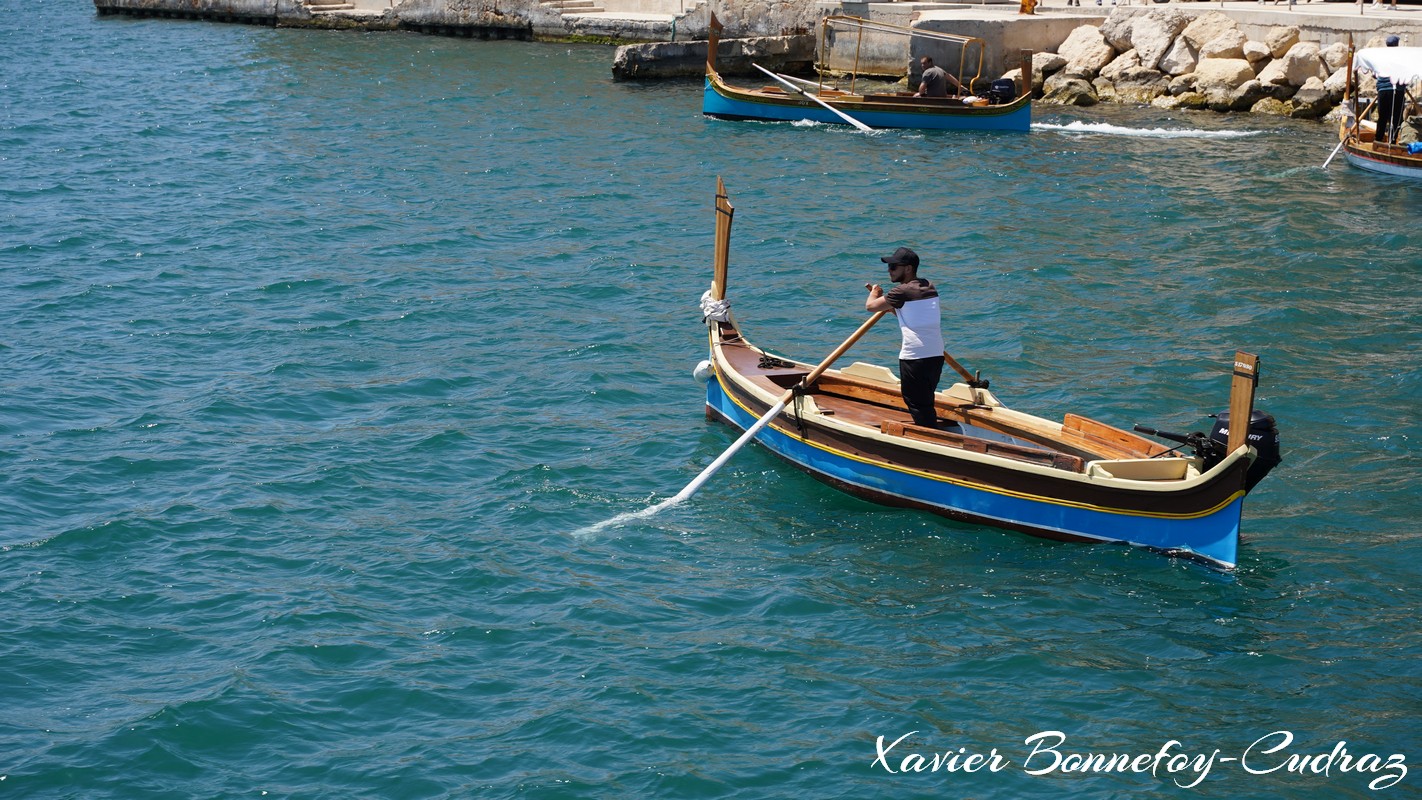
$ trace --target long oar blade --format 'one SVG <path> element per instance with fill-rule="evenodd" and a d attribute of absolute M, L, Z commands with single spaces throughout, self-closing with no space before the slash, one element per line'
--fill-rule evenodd
<path fill-rule="evenodd" d="M 650 517 L 665 509 L 678 504 L 689 498 L 697 491 L 738 451 L 758 433 L 767 424 L 784 409 L 793 392 L 788 392 L 752 425 L 725 451 L 705 468 L 688 485 L 675 495 L 639 511 L 622 513 L 604 521 L 578 530 L 573 535 L 580 537 L 589 536 L 610 527 L 623 524 L 633 520 Z"/>
<path fill-rule="evenodd" d="M 784 409 L 794 396 L 794 389 L 790 389 L 781 395 L 776 403 L 745 432 L 733 445 L 706 468 L 672 499 L 673 503 L 690 497 L 741 448 Z M 888 312 L 881 311 L 874 314 L 807 375 L 799 384 L 800 387 L 809 387 L 841 356 Z"/>
<path fill-rule="evenodd" d="M 1341 139 L 1328 158 L 1323 163 L 1321 168 L 1326 169 L 1329 164 L 1346 143 L 1346 139 Z"/>
<path fill-rule="evenodd" d="M 697 491 L 738 451 L 778 415 L 793 398 L 795 389 L 791 389 L 782 394 L 774 405 L 753 424 L 725 451 L 712 462 L 684 488 L 675 495 L 640 511 L 624 513 L 599 523 L 575 531 L 574 536 L 587 536 L 609 527 L 635 519 L 648 517 L 689 498 Z M 805 387 L 812 385 L 826 370 L 888 312 L 876 312 L 802 380 L 799 385 Z"/>
<path fill-rule="evenodd" d="M 731 446 L 712 462 L 694 479 L 671 499 L 670 504 L 678 503 L 690 497 L 697 491 L 738 451 L 787 406 L 787 398 L 783 397 L 741 435 Z"/>
<path fill-rule="evenodd" d="M 803 96 L 822 106 L 853 126 L 864 132 L 872 132 L 873 129 L 869 126 L 827 103 L 816 95 L 809 93 L 786 80 L 779 75 L 757 64 L 751 64 L 756 68 L 790 90 Z"/>

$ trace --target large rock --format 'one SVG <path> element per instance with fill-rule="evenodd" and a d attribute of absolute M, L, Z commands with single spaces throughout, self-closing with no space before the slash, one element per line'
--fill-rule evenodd
<path fill-rule="evenodd" d="M 1016 85 L 1021 86 L 1021 75 L 1022 71 L 1020 67 L 1001 74 L 1001 79 L 1011 79 Z M 1041 97 L 1043 90 L 1043 86 L 1042 82 L 1034 80 L 1032 87 L 1034 97 Z"/>
<path fill-rule="evenodd" d="M 1198 79 L 1194 73 L 1187 73 L 1187 74 L 1175 77 L 1170 81 L 1169 92 L 1172 95 L 1179 96 L 1188 93 L 1195 93 Z"/>
<path fill-rule="evenodd" d="M 1281 100 L 1286 100 L 1293 97 L 1298 90 L 1298 88 L 1286 82 L 1276 83 L 1267 83 L 1259 81 L 1263 94 L 1266 96 Z"/>
<path fill-rule="evenodd" d="M 1169 93 L 1170 79 L 1157 70 L 1141 66 L 1124 70 L 1114 83 L 1116 102 L 1137 103 L 1151 103 L 1155 98 Z"/>
<path fill-rule="evenodd" d="M 1346 65 L 1334 71 L 1324 82 L 1324 88 L 1328 91 L 1331 101 L 1335 103 L 1340 102 L 1346 91 L 1347 85 L 1348 70 Z"/>
<path fill-rule="evenodd" d="M 1066 66 L 1067 60 L 1059 54 L 1043 52 L 1037 52 L 1033 54 L 1031 67 L 1032 73 L 1033 87 L 1042 87 L 1047 77 Z"/>
<path fill-rule="evenodd" d="M 1292 101 L 1293 109 L 1291 116 L 1296 118 L 1313 119 L 1323 116 L 1334 106 L 1324 85 L 1324 81 L 1317 77 L 1309 79 L 1298 91 L 1294 96 Z"/>
<path fill-rule="evenodd" d="M 1331 73 L 1347 65 L 1348 61 L 1348 46 L 1342 42 L 1336 42 L 1320 50 L 1319 55 L 1323 61 L 1327 70 Z"/>
<path fill-rule="evenodd" d="M 1160 71 L 1169 75 L 1176 76 L 1193 72 L 1198 61 L 1196 50 L 1183 34 L 1175 39 L 1170 49 L 1162 56 L 1157 65 Z"/>
<path fill-rule="evenodd" d="M 1137 17 L 1118 7 L 1108 17 L 1099 28 L 1106 42 L 1110 44 L 1115 50 L 1123 52 L 1134 48 L 1131 42 L 1131 32 Z"/>
<path fill-rule="evenodd" d="M 1270 29 L 1264 40 L 1264 44 L 1269 47 L 1272 57 L 1277 58 L 1282 56 L 1295 44 L 1299 41 L 1299 29 L 1294 26 L 1281 26 Z"/>
<path fill-rule="evenodd" d="M 1289 85 L 1288 77 L 1283 58 L 1268 62 L 1258 73 L 1257 78 L 1263 85 Z"/>
<path fill-rule="evenodd" d="M 1153 11 L 1139 18 L 1131 28 L 1131 41 L 1134 48 L 1138 51 L 1143 67 L 1154 69 L 1163 55 L 1169 50 L 1176 37 L 1190 21 L 1190 16 L 1179 10 L 1170 9 Z"/>
<path fill-rule="evenodd" d="M 1317 42 L 1297 42 L 1276 63 L 1281 63 L 1288 82 L 1293 86 L 1302 87 L 1310 78 L 1317 78 L 1321 81 L 1329 75 L 1319 55 L 1319 47 Z"/>
<path fill-rule="evenodd" d="M 1202 46 L 1199 52 L 1199 59 L 1241 59 L 1245 57 L 1244 48 L 1247 42 L 1246 38 L 1242 32 L 1236 28 L 1222 33 Z"/>
<path fill-rule="evenodd" d="M 1073 30 L 1058 49 L 1058 55 L 1067 60 L 1067 69 L 1077 74 L 1093 77 L 1115 58 L 1115 50 L 1105 39 L 1099 29 L 1090 25 L 1082 25 Z"/>
<path fill-rule="evenodd" d="M 1267 95 L 1258 80 L 1250 80 L 1233 90 L 1221 88 L 1204 92 L 1211 109 L 1218 111 L 1245 111 Z"/>
<path fill-rule="evenodd" d="M 1396 144 L 1412 144 L 1422 139 L 1422 122 L 1419 122 L 1419 117 L 1412 117 L 1403 123 L 1399 130 L 1395 140 Z"/>
<path fill-rule="evenodd" d="M 1113 81 L 1104 77 L 1099 76 L 1092 81 L 1092 86 L 1097 98 L 1098 102 L 1105 103 L 1112 103 L 1123 102 L 1117 94 L 1115 85 Z"/>
<path fill-rule="evenodd" d="M 1289 116 L 1293 110 L 1293 105 L 1286 101 L 1271 97 L 1266 97 L 1253 105 L 1250 109 L 1250 113 L 1280 116 Z"/>
<path fill-rule="evenodd" d="M 1233 90 L 1256 76 L 1249 62 L 1242 59 L 1203 59 L 1198 64 L 1195 72 L 1197 88 L 1203 92 L 1221 89 Z"/>
<path fill-rule="evenodd" d="M 1138 51 L 1131 49 L 1115 58 L 1112 62 L 1100 70 L 1100 77 L 1114 82 L 1125 70 L 1139 68 L 1141 64 Z"/>
<path fill-rule="evenodd" d="M 1070 75 L 1063 71 L 1048 79 L 1044 87 L 1042 102 L 1065 105 L 1086 106 L 1097 104 L 1098 100 L 1092 84 L 1084 78 Z"/>
<path fill-rule="evenodd" d="M 1150 103 L 1154 107 L 1170 110 L 1179 109 L 1204 110 L 1208 108 L 1209 104 L 1205 95 L 1195 92 L 1190 92 L 1177 96 L 1168 94 L 1157 97 Z"/>
<path fill-rule="evenodd" d="M 1273 57 L 1271 52 L 1268 46 L 1261 42 L 1251 40 L 1246 42 L 1243 48 L 1244 55 L 1243 57 L 1258 68 L 1261 62 L 1267 61 Z"/>
<path fill-rule="evenodd" d="M 1182 30 L 1181 34 L 1192 48 L 1198 51 L 1207 43 L 1229 30 L 1238 30 L 1238 26 L 1231 18 L 1219 11 L 1209 11 L 1198 16 Z"/>
<path fill-rule="evenodd" d="M 1197 91 L 1205 95 L 1211 109 L 1219 111 L 1245 110 L 1264 97 L 1265 92 L 1260 82 L 1254 79 L 1254 73 L 1248 62 L 1242 59 L 1206 59 L 1199 62 L 1196 69 Z"/>

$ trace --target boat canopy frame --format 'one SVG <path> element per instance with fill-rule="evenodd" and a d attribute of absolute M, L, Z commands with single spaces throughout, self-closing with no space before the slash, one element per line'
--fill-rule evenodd
<path fill-rule="evenodd" d="M 1387 72 L 1398 87 L 1404 91 L 1405 102 L 1415 111 L 1422 111 L 1422 100 L 1412 90 L 1412 85 L 1422 80 L 1422 47 L 1381 47 L 1354 49 L 1350 38 L 1349 69 L 1345 77 L 1344 108 L 1350 112 L 1344 123 L 1353 142 L 1364 142 L 1362 122 L 1373 108 L 1376 100 L 1359 110 L 1359 75 L 1364 72 L 1376 75 L 1380 72 Z"/>
<path fill-rule="evenodd" d="M 936 31 L 923 30 L 895 24 L 870 20 L 850 15 L 831 15 L 824 18 L 821 25 L 819 48 L 822 60 L 816 64 L 820 91 L 825 88 L 824 75 L 830 69 L 828 40 L 831 29 L 837 26 L 858 31 L 853 67 L 850 71 L 850 94 L 855 94 L 865 31 L 900 35 L 932 41 L 946 42 L 960 46 L 958 70 L 954 77 L 971 91 L 983 77 L 983 63 L 985 55 L 985 40 L 975 37 Z M 963 76 L 969 67 L 969 52 L 975 45 L 977 58 L 976 71 L 973 77 L 964 82 Z"/>

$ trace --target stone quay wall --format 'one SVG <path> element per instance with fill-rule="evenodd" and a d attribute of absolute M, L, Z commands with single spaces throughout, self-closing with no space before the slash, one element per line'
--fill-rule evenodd
<path fill-rule="evenodd" d="M 708 39 L 712 4 L 703 0 L 644 0 L 632 3 L 637 10 L 620 13 L 566 13 L 536 0 L 352 0 L 354 8 L 324 12 L 318 0 L 308 3 L 303 0 L 94 0 L 97 13 L 158 17 L 177 17 L 289 27 L 342 28 L 373 30 L 410 30 L 430 34 L 555 41 L 588 41 L 614 44 Z M 779 2 L 775 0 L 717 0 L 716 15 L 725 27 L 724 38 L 758 38 L 810 33 L 824 12 L 812 2 Z M 652 6 L 666 9 L 664 13 L 648 12 Z"/>

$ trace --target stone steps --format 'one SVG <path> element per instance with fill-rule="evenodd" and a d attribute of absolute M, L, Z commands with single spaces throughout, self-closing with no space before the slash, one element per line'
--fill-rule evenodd
<path fill-rule="evenodd" d="M 541 0 L 540 5 L 546 8 L 557 10 L 561 14 L 579 14 L 602 13 L 607 9 L 597 5 L 596 0 Z"/>

